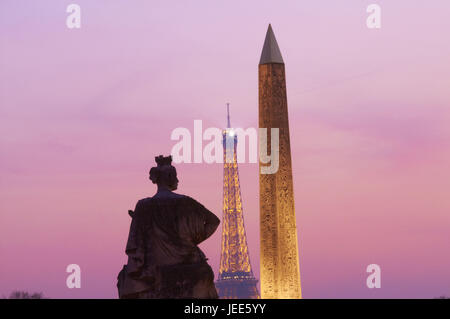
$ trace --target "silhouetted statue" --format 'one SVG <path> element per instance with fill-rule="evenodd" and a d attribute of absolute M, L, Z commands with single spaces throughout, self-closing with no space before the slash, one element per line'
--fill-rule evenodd
<path fill-rule="evenodd" d="M 157 166 L 150 169 L 150 180 L 158 186 L 157 193 L 152 197 L 139 200 L 134 211 L 128 211 L 132 218 L 126 250 L 128 261 L 118 276 L 118 284 L 119 298 L 218 298 L 214 282 L 214 274 L 204 254 L 197 246 L 213 234 L 220 222 L 216 216 L 195 200 L 187 196 L 173 193 L 177 188 L 178 182 L 176 170 L 171 164 L 173 158 L 160 156 L 155 158 Z"/>

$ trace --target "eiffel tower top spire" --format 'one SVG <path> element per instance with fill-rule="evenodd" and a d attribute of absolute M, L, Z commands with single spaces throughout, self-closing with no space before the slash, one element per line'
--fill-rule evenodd
<path fill-rule="evenodd" d="M 226 103 L 227 107 L 227 128 L 231 128 L 230 120 L 229 105 L 231 103 Z"/>

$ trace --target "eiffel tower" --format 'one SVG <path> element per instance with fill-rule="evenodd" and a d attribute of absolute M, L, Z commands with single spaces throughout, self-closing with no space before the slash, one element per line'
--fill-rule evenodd
<path fill-rule="evenodd" d="M 257 286 L 257 281 L 253 274 L 250 262 L 244 224 L 240 186 L 236 152 L 237 150 L 237 136 L 235 131 L 231 128 L 229 112 L 229 103 L 227 103 L 227 127 L 222 133 L 223 138 L 224 160 L 223 195 L 223 210 L 222 233 L 221 256 L 220 266 L 218 278 L 216 285 L 220 299 L 255 299 L 259 298 Z"/>

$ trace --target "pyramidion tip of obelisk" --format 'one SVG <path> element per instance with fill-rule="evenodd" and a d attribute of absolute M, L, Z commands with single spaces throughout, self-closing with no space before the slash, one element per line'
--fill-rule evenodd
<path fill-rule="evenodd" d="M 259 64 L 280 63 L 284 64 L 284 62 L 277 42 L 274 33 L 272 29 L 271 24 L 269 24 L 264 43 Z"/>

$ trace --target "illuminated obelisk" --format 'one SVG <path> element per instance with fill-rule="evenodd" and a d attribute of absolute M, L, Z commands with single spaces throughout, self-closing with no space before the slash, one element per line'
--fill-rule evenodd
<path fill-rule="evenodd" d="M 266 165 L 260 162 L 260 268 L 261 298 L 272 299 L 294 299 L 301 298 L 301 291 L 298 248 L 293 188 L 291 156 L 287 102 L 285 74 L 285 65 L 272 29 L 269 24 L 259 64 L 259 128 L 267 128 L 267 149 L 269 154 L 271 149 L 271 128 L 279 128 L 279 161 L 278 170 L 271 174 L 263 174 L 261 168 Z"/>

